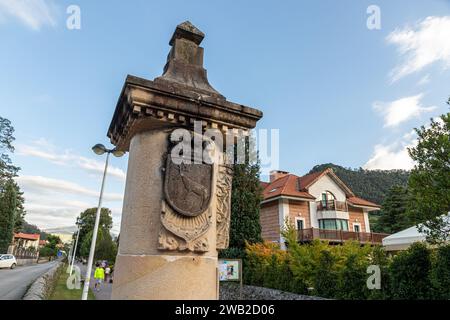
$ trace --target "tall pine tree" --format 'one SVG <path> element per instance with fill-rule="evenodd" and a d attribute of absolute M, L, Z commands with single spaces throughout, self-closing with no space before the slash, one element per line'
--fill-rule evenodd
<path fill-rule="evenodd" d="M 250 149 L 249 144 L 247 140 L 245 151 L 246 151 L 245 163 L 238 164 L 234 164 L 233 169 L 232 194 L 231 199 L 230 237 L 229 248 L 220 252 L 220 257 L 238 258 L 244 256 L 245 242 L 254 243 L 262 241 L 261 234 L 261 228 L 259 219 L 260 215 L 260 204 L 262 200 L 262 189 L 260 183 L 260 165 L 259 160 L 254 162 L 249 160 L 249 154 L 256 151 Z"/>
<path fill-rule="evenodd" d="M 407 212 L 408 197 L 406 188 L 402 186 L 396 185 L 391 188 L 388 193 L 383 203 L 382 207 L 382 211 L 378 220 L 374 228 L 377 232 L 394 233 L 402 230 L 412 225 Z"/>
<path fill-rule="evenodd" d="M 14 182 L 11 180 L 5 184 L 3 189 L 0 195 L 0 254 L 7 253 L 8 248 L 12 241 L 14 229 L 16 213 L 16 204 L 17 198 L 16 191 L 14 186 Z"/>

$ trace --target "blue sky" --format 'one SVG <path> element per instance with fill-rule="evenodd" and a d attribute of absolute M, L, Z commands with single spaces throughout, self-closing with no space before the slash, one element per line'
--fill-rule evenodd
<path fill-rule="evenodd" d="M 257 127 L 280 130 L 280 169 L 303 174 L 316 164 L 331 162 L 349 167 L 363 167 L 372 169 L 410 168 L 412 164 L 404 149 L 414 143 L 412 129 L 447 111 L 446 101 L 450 95 L 450 2 L 442 0 L 420 1 L 241 1 L 104 1 L 0 0 L 0 115 L 11 120 L 16 130 L 16 151 L 12 159 L 22 168 L 18 181 L 25 193 L 29 221 L 45 228 L 71 225 L 82 208 L 96 206 L 104 158 L 96 156 L 89 150 L 94 143 L 109 143 L 106 134 L 125 76 L 129 74 L 151 79 L 161 74 L 169 48 L 168 42 L 177 24 L 189 20 L 207 35 L 202 44 L 205 49 L 205 64 L 211 84 L 229 100 L 261 109 L 265 114 Z M 113 209 L 115 233 L 119 230 L 127 157 L 111 160 L 111 173 L 108 177 L 105 205 Z M 74 4 L 81 9 L 81 30 L 70 30 L 66 27 L 67 7 Z M 366 25 L 368 5 L 379 5 L 381 16 L 381 30 L 369 30 Z"/>

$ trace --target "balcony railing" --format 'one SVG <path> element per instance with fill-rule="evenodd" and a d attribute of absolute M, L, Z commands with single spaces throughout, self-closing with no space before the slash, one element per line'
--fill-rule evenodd
<path fill-rule="evenodd" d="M 320 211 L 328 210 L 331 211 L 340 211 L 347 212 L 348 210 L 347 204 L 345 201 L 329 200 L 324 200 L 320 201 L 317 201 L 317 210 Z"/>
<path fill-rule="evenodd" d="M 383 238 L 390 234 L 379 233 L 375 233 L 355 232 L 339 230 L 332 230 L 313 228 L 298 230 L 298 242 L 308 242 L 314 240 L 314 239 L 327 240 L 331 242 L 337 242 L 341 243 L 347 241 L 352 240 L 360 242 L 362 244 L 381 244 Z"/>

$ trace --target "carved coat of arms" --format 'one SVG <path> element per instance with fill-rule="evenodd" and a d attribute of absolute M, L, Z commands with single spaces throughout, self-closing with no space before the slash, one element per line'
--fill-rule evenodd
<path fill-rule="evenodd" d="M 175 164 L 169 154 L 167 160 L 165 174 L 165 182 L 164 189 L 166 200 L 173 209 L 184 216 L 193 217 L 200 215 L 208 208 L 211 200 L 213 170 L 212 165 L 206 164 Z"/>
<path fill-rule="evenodd" d="M 196 164 L 176 163 L 169 153 L 167 157 L 165 169 L 164 190 L 165 199 L 163 202 L 161 220 L 163 227 L 159 235 L 159 248 L 167 250 L 187 250 L 201 252 L 205 252 L 209 250 L 209 246 L 206 234 L 212 223 L 212 210 L 210 204 L 213 196 L 212 192 L 213 186 L 213 165 L 205 164 Z"/>

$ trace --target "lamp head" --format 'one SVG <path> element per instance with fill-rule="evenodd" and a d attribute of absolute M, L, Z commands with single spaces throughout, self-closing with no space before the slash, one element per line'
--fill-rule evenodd
<path fill-rule="evenodd" d="M 108 151 L 104 145 L 102 144 L 96 144 L 96 145 L 92 147 L 92 149 L 97 155 L 101 155 Z"/>
<path fill-rule="evenodd" d="M 125 153 L 125 152 L 120 150 L 114 149 L 113 148 L 112 153 L 115 157 L 122 157 Z"/>

